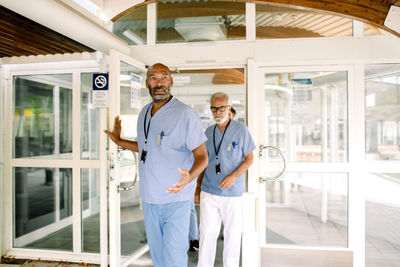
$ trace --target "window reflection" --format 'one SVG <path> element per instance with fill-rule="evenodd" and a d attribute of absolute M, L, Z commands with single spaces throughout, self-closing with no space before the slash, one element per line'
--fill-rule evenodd
<path fill-rule="evenodd" d="M 304 38 L 327 37 L 335 37 L 352 36 L 353 32 L 353 19 L 335 15 L 329 13 L 317 12 L 313 10 L 302 9 L 298 9 L 290 7 L 267 5 L 265 4 L 256 4 L 256 38 L 259 39 L 286 38 Z"/>
<path fill-rule="evenodd" d="M 280 148 L 285 154 L 289 161 L 306 162 L 347 162 L 347 72 L 300 72 L 298 73 L 276 73 L 266 74 L 264 83 L 265 97 L 265 140 L 269 140 L 267 144 Z"/>
<path fill-rule="evenodd" d="M 147 5 L 143 5 L 132 10 L 125 14 L 125 13 L 117 18 L 113 19 L 114 21 L 112 28 L 112 32 L 124 40 L 130 45 L 141 45 L 146 44 L 147 40 Z"/>
<path fill-rule="evenodd" d="M 373 65 L 367 65 L 365 69 L 365 112 L 366 120 L 365 124 L 366 132 L 366 159 L 371 160 L 400 160 L 400 64 L 375 64 Z"/>
<path fill-rule="evenodd" d="M 82 247 L 83 251 L 88 252 L 100 253 L 100 175 L 99 169 L 86 169 L 81 169 L 81 203 L 82 225 Z"/>
<path fill-rule="evenodd" d="M 158 2 L 157 7 L 157 43 L 185 42 L 216 41 L 245 39 L 246 35 L 245 20 L 245 3 L 216 1 L 176 2 L 170 1 Z"/>
<path fill-rule="evenodd" d="M 14 158 L 31 157 L 71 158 L 72 146 L 72 74 L 61 74 L 59 75 L 46 75 L 14 76 L 14 103 L 13 126 L 13 154 Z"/>
<path fill-rule="evenodd" d="M 66 250 L 72 250 L 72 169 L 60 168 L 43 168 L 15 167 L 13 176 L 14 200 L 13 204 L 14 224 L 14 246 L 28 248 L 44 248 Z"/>

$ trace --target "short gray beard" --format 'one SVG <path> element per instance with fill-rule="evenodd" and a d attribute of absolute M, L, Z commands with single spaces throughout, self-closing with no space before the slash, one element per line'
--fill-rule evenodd
<path fill-rule="evenodd" d="M 166 95 L 163 96 L 159 95 L 153 95 L 152 92 L 153 90 L 148 86 L 149 93 L 155 103 L 160 103 L 164 101 L 170 97 L 171 95 L 170 90 L 170 86 L 167 87 L 166 91 Z"/>
<path fill-rule="evenodd" d="M 158 95 L 156 96 L 152 96 L 153 101 L 157 103 L 160 103 L 164 101 L 170 97 L 170 94 L 169 94 L 164 97 Z"/>
<path fill-rule="evenodd" d="M 214 118 L 214 119 L 216 123 L 216 124 L 220 125 L 218 124 L 222 124 L 226 122 L 229 118 L 229 114 L 226 115 L 226 116 L 221 119 L 218 118 L 219 121 L 216 121 L 218 120 Z"/>

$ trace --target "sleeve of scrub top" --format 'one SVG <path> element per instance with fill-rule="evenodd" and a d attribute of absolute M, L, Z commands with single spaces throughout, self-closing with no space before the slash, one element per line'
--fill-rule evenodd
<path fill-rule="evenodd" d="M 185 129 L 186 132 L 185 137 L 185 143 L 187 148 L 191 151 L 192 151 L 206 141 L 207 139 L 203 132 L 201 125 L 200 119 L 198 115 L 193 109 L 189 109 L 187 112 L 186 122 Z"/>
<path fill-rule="evenodd" d="M 248 154 L 254 150 L 256 149 L 256 147 L 251 136 L 249 131 L 248 131 L 247 127 L 244 127 L 244 132 L 243 149 L 243 155 L 247 155 Z"/>

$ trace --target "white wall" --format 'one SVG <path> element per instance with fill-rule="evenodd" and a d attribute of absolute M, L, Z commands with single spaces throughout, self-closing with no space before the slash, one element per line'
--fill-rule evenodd
<path fill-rule="evenodd" d="M 400 38 L 393 36 L 370 36 L 357 38 L 352 37 L 332 38 L 277 39 L 269 40 L 258 40 L 253 42 L 243 41 L 230 41 L 195 43 L 164 44 L 153 46 L 131 46 L 131 54 L 134 58 L 147 64 L 151 64 L 157 62 L 162 62 L 170 66 L 208 66 L 225 64 L 246 64 L 249 58 L 254 59 L 258 66 L 318 65 L 335 64 L 355 64 L 365 62 L 393 62 L 400 60 Z"/>

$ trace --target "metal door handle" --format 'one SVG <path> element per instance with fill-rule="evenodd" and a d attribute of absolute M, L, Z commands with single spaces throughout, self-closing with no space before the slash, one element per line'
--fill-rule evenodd
<path fill-rule="evenodd" d="M 259 182 L 262 183 L 267 181 L 269 182 L 273 182 L 279 180 L 286 170 L 286 160 L 281 150 L 276 147 L 272 146 L 268 146 L 260 145 L 259 150 L 259 157 L 261 158 L 263 155 L 263 150 L 265 149 L 269 149 L 276 150 L 279 154 L 283 162 L 283 168 L 280 173 L 272 177 L 264 177 L 260 176 L 259 178 Z"/>
<path fill-rule="evenodd" d="M 122 191 L 128 191 L 133 189 L 136 183 L 138 176 L 138 157 L 136 152 L 130 151 L 133 153 L 135 160 L 136 165 L 135 172 L 135 176 L 133 181 L 130 185 L 125 187 L 118 185 L 117 190 L 118 193 Z M 120 152 L 126 150 L 118 146 L 117 150 L 118 152 L 118 160 L 120 157 Z"/>

